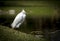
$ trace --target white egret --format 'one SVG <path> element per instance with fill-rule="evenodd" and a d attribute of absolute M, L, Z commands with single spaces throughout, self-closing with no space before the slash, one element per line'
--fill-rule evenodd
<path fill-rule="evenodd" d="M 15 18 L 12 24 L 11 25 L 12 28 L 19 28 L 20 25 L 21 27 L 21 25 L 24 21 L 26 17 L 26 13 L 24 9 L 15 17 Z"/>

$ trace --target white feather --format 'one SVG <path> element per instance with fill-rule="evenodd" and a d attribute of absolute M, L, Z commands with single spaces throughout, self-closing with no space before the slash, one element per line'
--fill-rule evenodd
<path fill-rule="evenodd" d="M 24 22 L 26 15 L 26 13 L 23 9 L 22 12 L 19 13 L 15 18 L 12 24 L 11 25 L 12 28 L 19 28 L 19 26 Z"/>

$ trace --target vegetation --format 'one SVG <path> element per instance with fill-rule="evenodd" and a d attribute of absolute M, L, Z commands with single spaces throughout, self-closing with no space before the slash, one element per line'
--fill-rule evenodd
<path fill-rule="evenodd" d="M 0 41 L 45 41 L 45 39 L 43 38 L 39 38 L 39 39 L 34 36 L 33 35 L 24 33 L 13 29 L 5 26 L 1 26 L 0 24 Z"/>

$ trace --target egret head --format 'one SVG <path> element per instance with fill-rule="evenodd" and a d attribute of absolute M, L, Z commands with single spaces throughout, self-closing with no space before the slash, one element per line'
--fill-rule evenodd
<path fill-rule="evenodd" d="M 24 9 L 21 11 L 24 13 L 26 13 Z"/>

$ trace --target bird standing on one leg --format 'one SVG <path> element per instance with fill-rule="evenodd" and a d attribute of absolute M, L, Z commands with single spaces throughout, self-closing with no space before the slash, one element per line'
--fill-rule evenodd
<path fill-rule="evenodd" d="M 24 21 L 26 17 L 26 14 L 25 10 L 22 10 L 15 18 L 12 24 L 11 25 L 12 28 L 19 28 L 19 27 Z"/>

